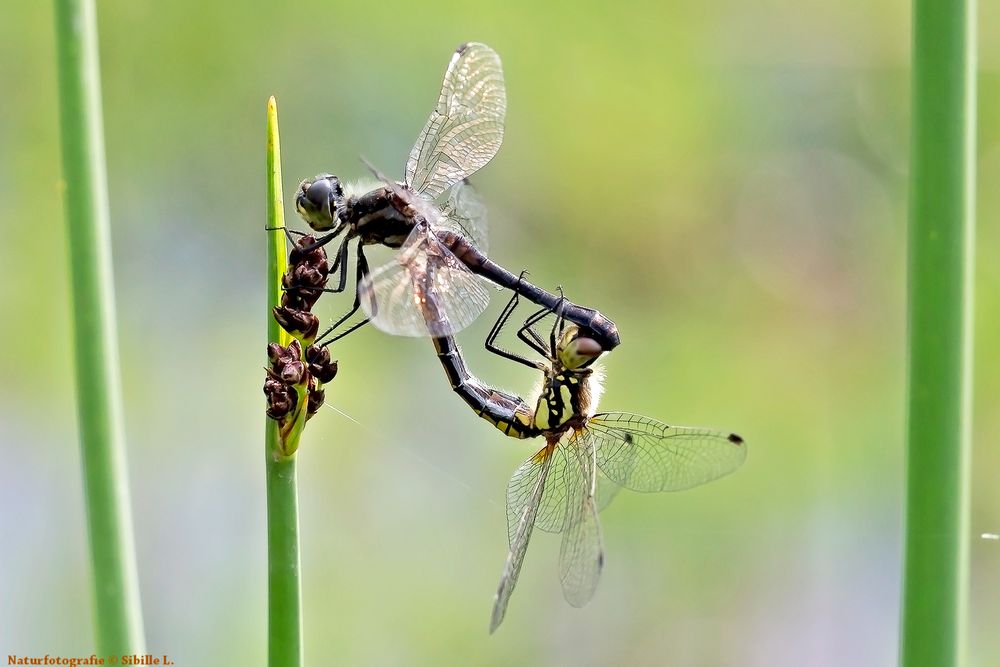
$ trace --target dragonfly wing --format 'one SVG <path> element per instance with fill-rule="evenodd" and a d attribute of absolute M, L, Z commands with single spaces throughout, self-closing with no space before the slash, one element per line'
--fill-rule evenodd
<path fill-rule="evenodd" d="M 548 456 L 549 468 L 544 492 L 538 502 L 535 511 L 535 527 L 546 532 L 559 533 L 563 531 L 567 520 L 567 493 L 574 482 L 570 475 L 575 473 L 567 458 L 567 454 L 562 447 L 555 447 Z M 533 468 L 537 464 L 534 457 L 521 465 L 512 477 L 508 486 L 507 501 L 508 534 L 509 542 L 512 546 L 517 534 L 520 518 L 531 497 Z"/>
<path fill-rule="evenodd" d="M 550 447 L 546 447 L 537 454 L 523 463 L 515 472 L 508 485 L 508 498 L 512 497 L 512 487 L 523 490 L 524 496 L 520 514 L 516 522 L 504 568 L 494 599 L 490 628 L 491 634 L 500 625 L 505 615 L 509 600 L 517 582 L 536 519 L 538 508 L 543 497 L 547 479 L 553 460 Z"/>
<path fill-rule="evenodd" d="M 465 237 L 478 249 L 488 255 L 487 209 L 483 201 L 474 187 L 467 181 L 460 181 L 451 188 L 447 201 L 443 204 L 440 210 L 442 217 L 435 226 L 453 231 Z"/>
<path fill-rule="evenodd" d="M 500 58 L 490 47 L 480 43 L 466 43 L 457 49 L 448 65 L 437 104 L 412 149 L 406 164 L 405 179 L 408 186 L 432 199 L 437 197 L 449 187 L 476 172 L 494 157 L 502 144 L 506 106 L 506 95 Z"/>
<path fill-rule="evenodd" d="M 599 512 L 604 510 L 616 496 L 622 487 L 611 480 L 598 468 L 597 477 L 597 483 L 596 504 Z"/>
<path fill-rule="evenodd" d="M 392 260 L 363 277 L 357 286 L 362 308 L 375 326 L 390 334 L 405 336 L 450 336 L 471 324 L 485 309 L 489 302 L 490 293 L 482 279 L 474 274 L 446 247 L 437 238 L 426 223 L 416 226 Z"/>
<path fill-rule="evenodd" d="M 582 607 L 592 599 L 603 567 L 604 555 L 596 495 L 598 477 L 593 437 L 586 433 L 572 437 L 565 446 L 572 471 L 573 481 L 567 494 L 567 519 L 559 556 L 559 574 L 565 599 L 574 607 Z"/>
<path fill-rule="evenodd" d="M 616 484 L 634 491 L 643 492 L 676 491 L 692 488 L 732 473 L 742 465 L 746 458 L 747 448 L 742 438 L 735 434 L 690 427 L 673 427 L 649 418 L 628 413 L 602 413 L 594 416 L 586 426 L 594 438 L 597 464 L 601 472 Z"/>

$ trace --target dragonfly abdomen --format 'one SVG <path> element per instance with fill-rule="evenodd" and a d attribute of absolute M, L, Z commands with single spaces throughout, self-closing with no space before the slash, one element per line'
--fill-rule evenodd
<path fill-rule="evenodd" d="M 609 352 L 620 344 L 620 337 L 615 323 L 596 310 L 591 308 L 580 306 L 524 280 L 524 274 L 516 275 L 490 259 L 462 235 L 449 230 L 435 229 L 435 233 L 440 241 L 464 264 L 473 272 L 484 277 L 499 286 L 517 293 L 537 305 L 550 308 L 554 313 L 558 307 L 566 320 L 586 329 L 589 335 L 599 342 L 604 352 Z"/>
<path fill-rule="evenodd" d="M 447 337 L 433 338 L 438 356 L 453 389 L 479 416 L 492 424 L 507 436 L 519 439 L 531 438 L 540 434 L 534 426 L 532 413 L 529 406 L 518 397 L 487 385 L 471 374 L 466 367 L 460 351 L 453 338 Z"/>

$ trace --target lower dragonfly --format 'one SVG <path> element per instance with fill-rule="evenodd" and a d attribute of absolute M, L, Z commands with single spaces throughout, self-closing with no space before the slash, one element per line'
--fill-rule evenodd
<path fill-rule="evenodd" d="M 567 325 L 559 304 L 554 310 L 542 308 L 527 318 L 516 336 L 545 360 L 533 361 L 497 347 L 496 340 L 518 304 L 516 291 L 487 337 L 486 349 L 543 372 L 542 391 L 532 407 L 518 396 L 488 386 L 469 372 L 453 337 L 435 337 L 434 344 L 452 387 L 474 411 L 508 436 L 521 439 L 543 437 L 546 444 L 517 468 L 508 483 L 506 497 L 509 551 L 494 600 L 490 626 L 491 634 L 501 624 L 520 572 L 533 529 L 563 534 L 558 562 L 563 595 L 572 606 L 583 607 L 594 595 L 605 559 L 598 514 L 622 488 L 640 492 L 678 491 L 693 488 L 735 472 L 746 459 L 747 449 L 740 435 L 701 428 L 670 426 L 650 418 L 623 412 L 596 412 L 601 386 L 594 364 L 604 349 L 574 324 Z M 546 317 L 556 315 L 547 341 L 534 328 Z"/>

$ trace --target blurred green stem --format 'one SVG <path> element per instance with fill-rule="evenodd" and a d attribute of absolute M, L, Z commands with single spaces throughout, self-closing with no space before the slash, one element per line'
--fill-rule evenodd
<path fill-rule="evenodd" d="M 975 106 L 975 0 L 914 0 L 914 8 L 909 287 L 909 382 L 907 492 L 901 658 L 903 667 L 946 667 L 961 663 L 964 656 L 967 573 L 969 435 L 971 412 L 971 322 L 973 305 Z"/>
<path fill-rule="evenodd" d="M 99 655 L 140 654 L 144 649 L 141 609 L 130 512 L 123 429 L 119 364 L 117 353 L 108 206 L 103 140 L 95 9 L 91 0 L 57 0 L 55 7 L 64 188 L 73 310 L 78 414 L 95 596 L 96 645 Z"/>
<path fill-rule="evenodd" d="M 296 456 L 283 457 L 277 421 L 267 418 L 265 437 L 268 551 L 269 564 L 268 581 L 268 663 L 270 667 L 299 667 L 302 663 L 301 597 L 296 471 Z M 281 296 L 281 278 L 287 266 L 281 186 L 280 153 L 276 105 L 273 96 L 267 103 L 267 227 L 272 230 L 267 232 L 268 294 L 267 323 L 268 341 L 287 346 L 290 339 L 271 315 L 272 308 L 278 304 Z M 300 405 L 302 415 L 306 410 Z"/>

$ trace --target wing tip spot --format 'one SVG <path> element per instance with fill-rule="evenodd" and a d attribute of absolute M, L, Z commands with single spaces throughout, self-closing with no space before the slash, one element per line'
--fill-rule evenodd
<path fill-rule="evenodd" d="M 728 441 L 736 445 L 743 445 L 745 441 L 742 437 L 735 433 L 730 433 L 728 437 Z"/>

